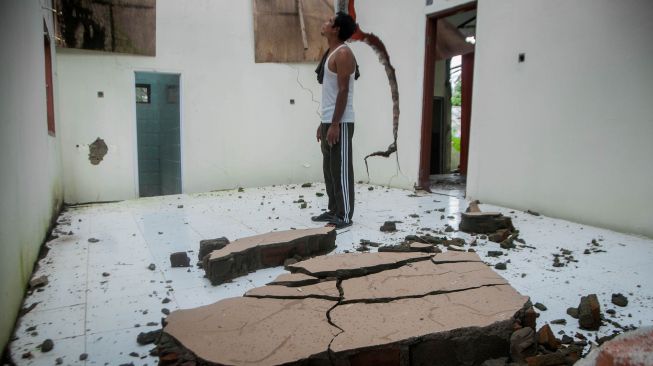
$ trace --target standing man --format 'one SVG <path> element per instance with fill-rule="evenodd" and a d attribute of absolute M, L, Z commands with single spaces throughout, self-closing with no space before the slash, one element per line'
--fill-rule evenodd
<path fill-rule="evenodd" d="M 350 226 L 354 210 L 354 181 L 351 143 L 354 130 L 354 113 L 353 104 L 354 82 L 354 74 L 356 70 L 356 60 L 351 50 L 344 42 L 352 36 L 356 29 L 356 24 L 352 17 L 347 14 L 340 12 L 322 25 L 321 33 L 327 40 L 329 47 L 323 67 L 322 96 L 322 107 L 321 122 L 316 135 L 317 141 L 321 143 L 321 149 L 323 157 L 323 170 L 328 199 L 328 211 L 312 218 L 313 221 L 323 221 L 338 229 Z"/>

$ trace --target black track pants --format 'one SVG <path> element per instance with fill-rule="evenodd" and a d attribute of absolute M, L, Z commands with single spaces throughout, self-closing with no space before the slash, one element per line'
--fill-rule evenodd
<path fill-rule="evenodd" d="M 323 157 L 323 170 L 328 199 L 328 210 L 335 214 L 346 222 L 349 222 L 353 216 L 354 208 L 354 176 L 352 160 L 352 149 L 351 144 L 354 131 L 354 123 L 340 123 L 340 137 L 338 143 L 330 147 L 326 138 L 330 123 L 321 123 L 321 149 Z"/>

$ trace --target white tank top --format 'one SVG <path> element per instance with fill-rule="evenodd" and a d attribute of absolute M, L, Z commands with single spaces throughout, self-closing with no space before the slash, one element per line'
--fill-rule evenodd
<path fill-rule="evenodd" d="M 347 45 L 344 44 L 337 47 L 326 59 L 324 67 L 324 75 L 322 87 L 322 101 L 321 105 L 322 109 L 321 119 L 322 123 L 331 123 L 333 117 L 338 91 L 338 87 L 337 74 L 329 69 L 329 61 L 332 55 L 339 49 Z M 349 82 L 349 91 L 346 106 L 340 122 L 343 123 L 353 123 L 355 115 L 354 114 L 353 104 L 355 71 L 350 75 Z"/>

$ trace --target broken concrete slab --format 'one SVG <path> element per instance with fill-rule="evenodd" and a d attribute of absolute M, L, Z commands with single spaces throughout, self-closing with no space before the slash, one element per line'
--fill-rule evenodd
<path fill-rule="evenodd" d="M 443 253 L 441 264 L 433 262 L 430 255 L 422 253 L 367 253 L 330 256 L 310 259 L 291 266 L 297 272 L 272 282 L 287 283 L 292 286 L 270 285 L 251 290 L 242 298 L 225 299 L 214 304 L 195 309 L 174 311 L 168 318 L 156 350 L 165 364 L 181 365 L 188 361 L 206 365 L 245 364 L 252 365 L 338 365 L 479 364 L 488 359 L 508 356 L 510 335 L 517 324 L 535 324 L 528 297 L 519 294 L 503 279 L 482 263 L 475 253 Z M 291 285 L 306 278 L 337 278 L 299 287 Z M 331 300 L 315 298 L 326 296 Z M 359 296 L 365 291 L 369 296 Z M 437 294 L 429 294 L 434 288 Z"/>
<path fill-rule="evenodd" d="M 493 271 L 482 262 L 467 262 L 436 264 L 430 261 L 422 261 L 420 262 L 410 263 L 401 267 L 365 276 L 343 280 L 341 286 L 343 293 L 342 303 L 357 302 L 385 302 L 395 299 L 413 297 L 422 297 L 427 295 L 465 290 L 487 286 L 509 284 L 506 280 Z"/>
<path fill-rule="evenodd" d="M 209 239 L 200 241 L 200 247 L 198 257 L 199 260 L 202 261 L 204 257 L 212 252 L 223 248 L 230 243 L 229 239 L 225 237 L 219 237 L 221 238 Z"/>
<path fill-rule="evenodd" d="M 327 351 L 330 342 L 340 330 L 328 323 L 326 314 L 337 302 L 319 299 L 304 299 L 292 300 L 243 297 L 226 299 L 213 304 L 194 309 L 174 311 L 167 319 L 164 334 L 172 337 L 174 343 L 178 344 L 174 352 L 170 351 L 169 339 L 163 340 L 164 348 L 159 350 L 161 357 L 171 353 L 182 354 L 181 350 L 186 350 L 209 365 L 274 365 L 289 364 L 311 359 L 320 359 L 328 363 Z"/>
<path fill-rule="evenodd" d="M 467 233 L 484 234 L 493 233 L 501 229 L 507 229 L 513 232 L 514 228 L 510 217 L 503 216 L 501 213 L 495 212 L 466 212 L 461 214 L 461 221 L 459 226 L 459 230 Z"/>
<path fill-rule="evenodd" d="M 203 267 L 212 284 L 217 285 L 237 277 L 259 269 L 283 265 L 285 260 L 296 255 L 303 257 L 327 253 L 335 248 L 336 231 L 332 226 L 311 229 L 293 230 L 274 232 L 238 239 L 221 249 L 212 252 L 203 258 Z"/>
<path fill-rule="evenodd" d="M 396 268 L 408 263 L 430 259 L 432 255 L 418 252 L 400 253 L 376 252 L 378 253 L 363 253 L 341 254 L 317 257 L 288 266 L 288 270 L 292 272 L 296 272 L 308 274 L 319 278 L 334 277 L 341 279 L 360 276 L 374 273 L 389 269 Z"/>
<path fill-rule="evenodd" d="M 279 276 L 267 285 L 279 285 L 292 287 L 303 286 L 314 284 L 319 282 L 320 280 L 316 277 L 301 273 L 286 273 Z"/>
<path fill-rule="evenodd" d="M 335 281 L 326 281 L 304 286 L 291 287 L 280 285 L 268 285 L 252 289 L 246 292 L 244 296 L 248 297 L 265 298 L 290 299 L 315 298 L 337 301 L 340 299 L 340 292 Z"/>
<path fill-rule="evenodd" d="M 480 364 L 484 360 L 506 356 L 509 348 L 509 338 L 513 331 L 514 317 L 528 301 L 528 297 L 523 296 L 506 284 L 437 295 L 397 300 L 384 303 L 354 303 L 335 307 L 330 313 L 331 322 L 343 330 L 332 342 L 331 349 L 339 359 L 351 359 L 364 353 L 395 350 L 387 364 L 402 365 L 400 358 L 402 352 L 408 352 L 412 364 L 435 364 L 440 365 L 463 364 Z"/>

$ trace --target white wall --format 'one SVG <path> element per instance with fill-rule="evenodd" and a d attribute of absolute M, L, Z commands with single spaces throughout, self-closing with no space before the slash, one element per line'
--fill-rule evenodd
<path fill-rule="evenodd" d="M 44 56 L 43 21 L 45 16 L 49 30 L 53 30 L 51 13 L 42 9 L 40 0 L 13 0 L 0 2 L 0 44 L 4 45 L 0 56 L 0 148 L 0 290 L 0 308 L 2 312 L 0 319 L 0 349 L 4 347 L 14 326 L 15 317 L 20 307 L 27 282 L 52 218 L 60 206 L 62 198 L 60 149 L 58 139 L 49 135 L 47 129 Z M 44 5 L 49 6 L 49 1 L 42 0 Z"/>
<path fill-rule="evenodd" d="M 500 2 L 482 0 L 479 4 L 467 194 L 469 198 L 516 208 L 537 210 L 544 214 L 619 230 L 653 236 L 653 69 L 653 41 L 653 2 L 646 0 L 619 2 L 608 0 L 579 0 L 572 2 L 560 0 L 533 1 L 505 0 Z M 527 55 L 524 63 L 516 62 L 520 51 Z"/>
<path fill-rule="evenodd" d="M 322 180 L 321 154 L 314 135 L 319 119 L 310 93 L 297 83 L 297 78 L 320 101 L 320 85 L 315 81 L 314 64 L 254 64 L 252 1 L 203 0 L 199 1 L 159 0 L 157 4 L 157 57 L 142 57 L 73 50 L 59 49 L 60 102 L 66 202 L 106 201 L 138 197 L 137 182 L 134 92 L 134 70 L 181 73 L 182 183 L 184 192 L 197 192 L 230 188 Z M 403 175 L 397 175 L 395 157 L 370 159 L 370 174 L 373 182 L 410 188 L 417 180 L 423 63 L 424 24 L 423 2 L 401 3 L 402 15 L 416 21 L 408 23 L 396 21 L 396 12 L 385 11 L 398 5 L 392 0 L 364 0 L 357 3 L 358 22 L 364 30 L 378 34 L 386 44 L 397 72 L 402 109 L 398 143 Z M 355 43 L 352 47 L 360 63 L 362 75 L 355 87 L 356 128 L 353 142 L 356 180 L 366 180 L 363 157 L 372 151 L 383 150 L 392 142 L 392 107 L 387 79 L 378 59 L 367 45 Z M 98 137 L 104 138 L 110 149 L 103 162 L 94 167 L 88 160 L 88 145 Z M 406 39 L 414 40 L 415 47 L 405 47 Z M 97 91 L 104 91 L 104 98 L 97 98 Z M 290 106 L 289 99 L 295 99 L 295 104 Z"/>

